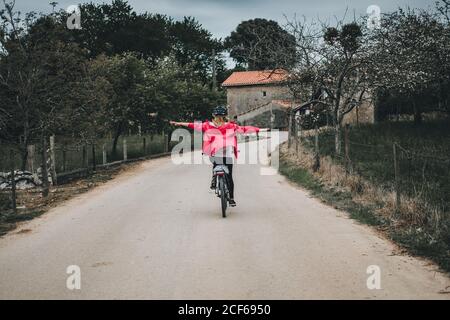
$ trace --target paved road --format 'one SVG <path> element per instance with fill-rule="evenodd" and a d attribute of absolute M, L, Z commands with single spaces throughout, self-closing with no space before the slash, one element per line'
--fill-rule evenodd
<path fill-rule="evenodd" d="M 449 279 L 421 260 L 395 254 L 395 247 L 368 227 L 359 225 L 344 214 L 320 203 L 289 183 L 279 175 L 260 175 L 260 165 L 238 165 L 234 171 L 238 206 L 230 210 L 228 218 L 221 219 L 219 201 L 208 189 L 210 170 L 208 165 L 174 165 L 168 157 L 142 163 L 140 167 L 86 194 L 80 196 L 51 211 L 44 216 L 22 226 L 21 229 L 32 229 L 30 233 L 14 233 L 0 239 L 0 298 L 61 299 L 126 299 L 130 298 L 141 299 L 282 299 L 336 298 L 340 299 L 399 298 L 433 298 L 448 299 L 450 295 L 437 293 L 450 285 Z M 81 290 L 68 290 L 66 286 L 66 268 L 70 265 L 78 265 L 81 271 Z M 378 265 L 381 271 L 381 290 L 368 290 L 366 282 L 369 276 L 366 272 L 369 265 Z"/>

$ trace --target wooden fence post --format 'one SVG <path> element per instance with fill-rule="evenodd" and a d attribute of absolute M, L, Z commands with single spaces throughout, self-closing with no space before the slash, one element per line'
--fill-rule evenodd
<path fill-rule="evenodd" d="M 102 147 L 102 156 L 103 162 L 102 160 L 103 165 L 106 165 L 107 161 L 106 145 L 107 144 L 103 144 Z"/>
<path fill-rule="evenodd" d="M 299 131 L 299 124 L 298 119 L 295 119 L 295 131 L 294 129 L 295 136 L 296 152 L 298 155 L 299 147 L 299 141 L 300 143 L 298 135 Z"/>
<path fill-rule="evenodd" d="M 42 153 L 41 151 L 42 159 L 42 172 L 41 170 L 42 178 L 42 195 L 43 197 L 47 197 L 49 193 L 48 169 L 47 162 L 48 159 L 47 154 L 47 137 L 44 135 L 42 138 Z"/>
<path fill-rule="evenodd" d="M 289 114 L 288 131 L 288 148 L 292 147 L 291 146 L 292 132 L 293 119 L 291 118 L 293 118 L 292 111 L 290 111 Z"/>
<path fill-rule="evenodd" d="M 63 172 L 66 172 L 67 156 L 66 144 L 63 145 L 62 154 L 62 162 L 63 162 L 62 164 Z"/>
<path fill-rule="evenodd" d="M 127 161 L 128 157 L 127 150 L 127 141 L 125 137 L 123 140 L 123 160 L 126 161 Z"/>
<path fill-rule="evenodd" d="M 164 151 L 165 153 L 169 152 L 169 136 L 168 134 L 164 134 Z"/>
<path fill-rule="evenodd" d="M 57 185 L 56 163 L 55 152 L 55 136 L 53 135 L 51 136 L 50 137 L 50 167 L 52 179 L 52 183 L 53 185 Z"/>
<path fill-rule="evenodd" d="M 15 176 L 14 157 L 14 153 L 12 149 L 10 151 L 10 156 L 11 176 L 11 199 L 13 210 L 14 215 L 17 214 L 17 208 L 16 189 Z"/>
<path fill-rule="evenodd" d="M 33 174 L 35 173 L 35 145 L 29 145 L 27 146 L 28 152 L 28 167 L 29 171 Z"/>
<path fill-rule="evenodd" d="M 394 172 L 395 184 L 394 182 L 395 188 L 395 208 L 397 212 L 400 208 L 400 194 L 399 173 L 399 167 L 397 149 L 396 143 L 394 141 L 393 146 L 393 152 L 394 168 Z"/>
<path fill-rule="evenodd" d="M 146 156 L 147 152 L 146 151 L 146 137 L 143 137 L 143 156 Z"/>
<path fill-rule="evenodd" d="M 316 173 L 320 167 L 320 163 L 319 144 L 319 138 L 318 125 L 316 121 L 315 126 L 315 147 L 314 162 L 313 169 Z"/>
<path fill-rule="evenodd" d="M 86 145 L 83 145 L 82 150 L 82 167 L 87 170 L 88 170 L 88 162 L 87 149 Z"/>
<path fill-rule="evenodd" d="M 298 122 L 298 133 L 299 141 L 301 144 L 302 140 L 302 130 L 301 121 L 299 117 Z"/>
<path fill-rule="evenodd" d="M 97 167 L 96 158 L 96 153 L 95 140 L 92 144 L 92 165 L 93 171 L 96 171 L 96 165 Z"/>

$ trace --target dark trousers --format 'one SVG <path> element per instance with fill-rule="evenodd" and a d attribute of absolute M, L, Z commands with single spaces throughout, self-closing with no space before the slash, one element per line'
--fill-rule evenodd
<path fill-rule="evenodd" d="M 210 159 L 213 164 L 213 170 L 217 165 L 221 164 L 225 164 L 227 167 L 229 171 L 228 181 L 229 183 L 229 188 L 230 198 L 234 200 L 234 183 L 232 175 L 233 169 L 233 160 L 232 158 L 220 157 L 211 157 Z M 213 179 L 215 178 L 213 173 Z"/>

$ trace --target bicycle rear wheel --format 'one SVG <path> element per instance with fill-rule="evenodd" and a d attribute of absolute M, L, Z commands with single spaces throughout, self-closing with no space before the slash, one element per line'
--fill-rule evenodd
<path fill-rule="evenodd" d="M 219 186 L 221 202 L 222 216 L 224 218 L 226 218 L 227 200 L 226 189 L 225 185 L 225 181 L 223 177 L 220 177 L 219 180 Z"/>

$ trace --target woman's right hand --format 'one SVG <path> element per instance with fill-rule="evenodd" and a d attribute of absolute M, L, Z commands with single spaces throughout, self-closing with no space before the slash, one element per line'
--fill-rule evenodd
<path fill-rule="evenodd" d="M 189 125 L 189 123 L 185 122 L 179 122 L 173 121 L 169 121 L 170 124 L 176 126 L 181 126 L 188 127 Z"/>

